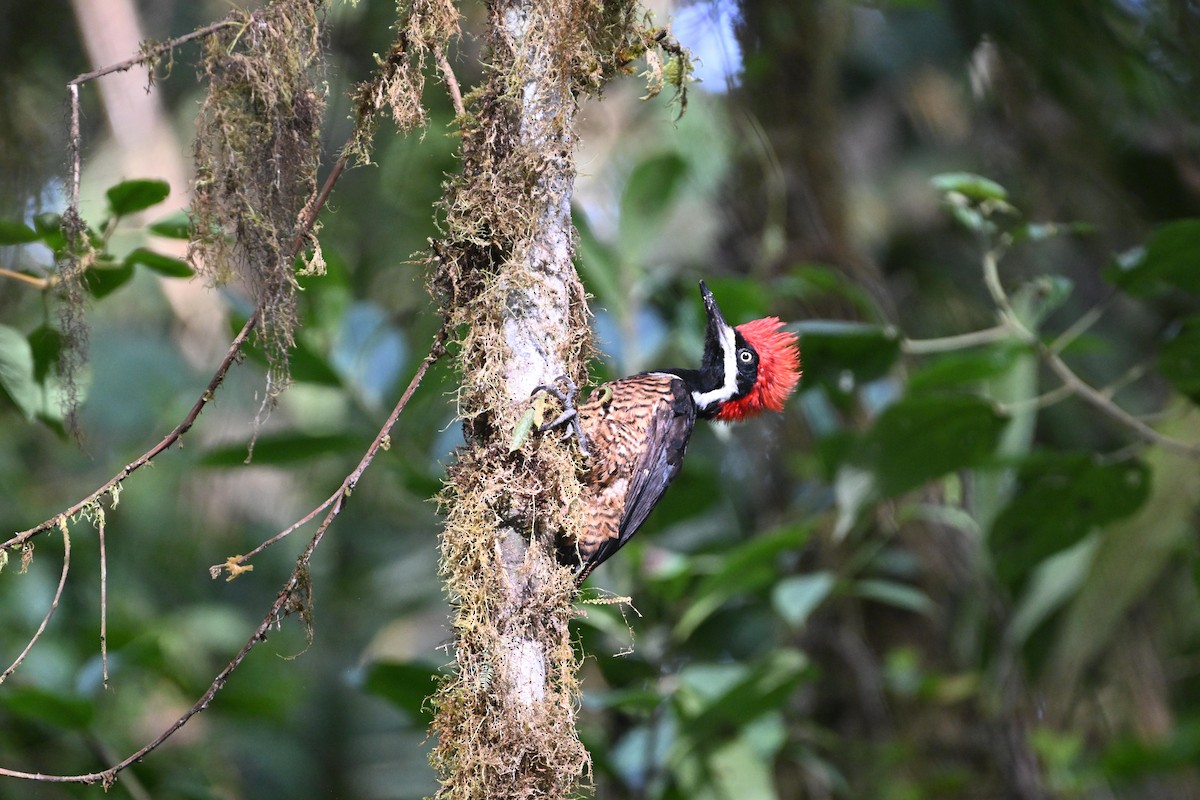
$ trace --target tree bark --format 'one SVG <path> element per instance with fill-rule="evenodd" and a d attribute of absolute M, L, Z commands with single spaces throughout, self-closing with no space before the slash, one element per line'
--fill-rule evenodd
<path fill-rule="evenodd" d="M 578 495 L 577 452 L 573 444 L 535 436 L 513 449 L 513 433 L 536 387 L 566 376 L 579 384 L 589 340 L 584 292 L 573 266 L 574 242 L 570 206 L 574 177 L 575 64 L 583 41 L 573 6 L 560 0 L 494 0 L 489 5 L 489 80 L 472 95 L 463 123 L 463 173 L 450 187 L 445 202 L 445 237 L 434 243 L 435 279 L 450 329 L 461 336 L 459 355 L 462 383 L 458 400 L 467 443 L 450 473 L 442 503 L 448 517 L 442 540 L 442 566 L 453 609 L 455 671 L 435 695 L 437 746 L 432 758 L 442 780 L 441 798 L 505 798 L 564 797 L 574 791 L 589 762 L 573 725 L 578 694 L 568 623 L 573 614 L 574 587 L 571 574 L 554 560 L 555 539 L 572 529 L 572 499 Z"/>

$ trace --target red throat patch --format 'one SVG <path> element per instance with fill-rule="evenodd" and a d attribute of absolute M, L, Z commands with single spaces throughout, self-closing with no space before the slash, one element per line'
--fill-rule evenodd
<path fill-rule="evenodd" d="M 723 421 L 739 421 L 768 410 L 778 412 L 783 410 L 785 402 L 796 387 L 801 375 L 798 336 L 782 329 L 783 323 L 776 317 L 769 317 L 741 324 L 735 328 L 759 356 L 758 377 L 756 383 L 745 397 L 724 404 L 716 414 L 715 419 Z"/>

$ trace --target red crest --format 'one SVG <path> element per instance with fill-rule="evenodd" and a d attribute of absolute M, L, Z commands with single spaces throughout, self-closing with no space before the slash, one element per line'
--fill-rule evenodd
<path fill-rule="evenodd" d="M 783 323 L 775 316 L 747 322 L 735 328 L 757 353 L 759 358 L 757 382 L 745 397 L 725 403 L 714 417 L 722 421 L 739 421 L 768 410 L 778 412 L 783 410 L 785 402 L 796 387 L 801 376 L 799 347 L 797 335 L 782 329 Z"/>

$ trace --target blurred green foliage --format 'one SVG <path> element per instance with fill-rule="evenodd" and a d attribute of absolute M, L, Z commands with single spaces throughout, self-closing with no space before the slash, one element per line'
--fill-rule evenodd
<path fill-rule="evenodd" d="M 1155 443 L 1061 387 L 1046 359 L 1059 356 L 1114 406 L 1179 442 L 1200 442 L 1200 192 L 1195 179 L 1199 17 L 1188 3 L 844 3 L 821 3 L 833 68 L 827 104 L 845 161 L 841 185 L 811 191 L 845 199 L 845 234 L 882 280 L 867 286 L 844 264 L 793 250 L 793 167 L 749 119 L 773 116 L 736 92 L 702 84 L 679 122 L 665 104 L 638 105 L 636 86 L 617 86 L 585 112 L 583 172 L 576 200 L 580 260 L 602 352 L 596 379 L 697 360 L 703 327 L 694 281 L 707 278 L 731 321 L 778 313 L 801 334 L 805 379 L 785 415 L 736 428 L 699 427 L 682 474 L 640 534 L 588 582 L 576 624 L 586 693 L 579 718 L 599 797 L 690 798 L 1193 797 L 1200 793 L 1200 602 L 1195 524 L 1200 506 L 1200 461 Z M 415 255 L 437 231 L 432 206 L 456 164 L 448 101 L 435 95 L 425 137 L 378 136 L 374 166 L 347 172 L 321 220 L 327 275 L 303 277 L 292 386 L 259 429 L 264 357 L 253 345 L 184 442 L 129 479 L 106 516 L 109 688 L 100 679 L 98 543 L 87 518 L 71 522 L 71 571 L 56 616 L 28 659 L 0 688 L 0 767 L 55 773 L 101 770 L 172 724 L 241 646 L 289 573 L 306 531 L 263 553 L 237 581 L 212 582 L 207 568 L 254 547 L 328 498 L 375 434 L 438 326 Z M 314 561 L 314 641 L 291 619 L 245 661 L 209 709 L 110 790 L 113 797 L 421 797 L 436 789 L 424 755 L 425 696 L 447 655 L 432 498 L 458 441 L 451 375 L 438 366 L 425 381 Z M 0 277 L 0 530 L 12 533 L 51 517 L 92 490 L 176 425 L 207 383 L 214 361 L 188 361 L 185 329 L 161 287 L 192 275 L 168 240 L 187 237 L 187 223 L 156 178 L 85 186 L 91 337 L 79 445 L 65 436 L 57 365 L 62 345 L 51 282 L 65 246 L 55 151 L 35 180 L 0 197 L 0 266 L 33 280 Z M 18 100 L 57 113 L 59 97 L 36 70 L 79 50 L 50 6 L 21 9 L 25 68 L 2 47 L 5 146 L 30 133 L 12 120 Z M 41 536 L 27 570 L 14 552 L 0 571 L 0 669 L 18 655 L 49 607 L 61 570 L 62 536 Z M 347 131 L 345 91 L 387 47 L 395 4 L 362 1 L 332 11 L 330 153 Z M 748 81 L 792 63 L 781 45 L 800 12 L 771 2 L 773 30 L 741 31 Z M 0 781 L 0 798 L 100 797 L 102 788 Z M 171 4 L 154 19 L 174 34 L 220 11 L 201 4 Z M 213 291 L 234 332 L 251 311 L 237 290 Z M 183 117 L 195 99 L 178 75 L 163 87 Z M 478 78 L 469 38 L 456 66 L 465 85 Z M 1010 309 L 999 308 L 987 285 L 989 256 Z M 744 181 L 745 160 L 761 167 L 762 181 Z M 477 31 L 482 11 L 468 7 L 466 25 Z"/>

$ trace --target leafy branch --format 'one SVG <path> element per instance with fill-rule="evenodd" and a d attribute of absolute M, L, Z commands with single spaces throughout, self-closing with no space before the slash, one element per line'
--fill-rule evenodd
<path fill-rule="evenodd" d="M 1076 230 L 1080 226 L 1024 225 L 1015 232 L 1000 233 L 993 219 L 998 215 L 1015 215 L 1016 211 L 1007 201 L 1007 191 L 994 182 L 976 175 L 957 173 L 936 176 L 933 185 L 943 191 L 948 207 L 959 222 L 982 237 L 986 243 L 982 259 L 983 281 L 998 313 L 999 323 L 993 327 L 942 338 L 902 341 L 901 346 L 905 352 L 918 355 L 945 352 L 1015 340 L 1033 348 L 1043 362 L 1062 384 L 1036 400 L 1039 407 L 1075 396 L 1147 443 L 1164 447 L 1194 458 L 1200 458 L 1200 443 L 1187 442 L 1161 433 L 1145 422 L 1122 408 L 1112 399 L 1117 390 L 1143 373 L 1142 369 L 1134 368 L 1112 387 L 1099 390 L 1077 374 L 1062 357 L 1061 351 L 1098 320 L 1106 306 L 1091 309 L 1048 345 L 1016 309 L 1000 278 L 999 261 L 1015 241 L 1042 238 Z"/>

